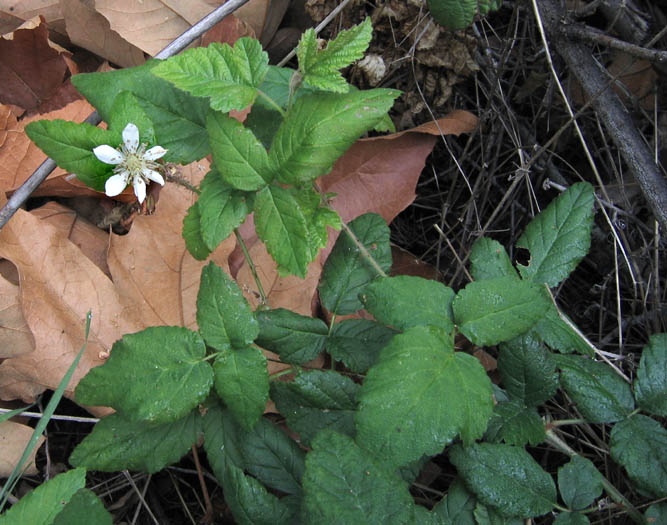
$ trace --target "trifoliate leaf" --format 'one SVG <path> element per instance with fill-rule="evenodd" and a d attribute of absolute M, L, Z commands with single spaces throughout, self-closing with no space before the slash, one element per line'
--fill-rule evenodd
<path fill-rule="evenodd" d="M 110 513 L 105 509 L 104 505 L 94 492 L 85 488 L 78 490 L 52 523 L 52 525 L 87 525 L 91 524 L 100 525 L 113 525 L 113 519 Z M 37 523 L 32 521 L 29 523 Z"/>
<path fill-rule="evenodd" d="M 569 462 L 558 469 L 558 485 L 561 496 L 568 508 L 572 510 L 579 510 L 584 509 L 593 503 L 602 493 L 603 488 L 602 484 L 603 478 L 602 474 L 597 470 L 591 461 L 581 456 L 574 456 Z"/>
<path fill-rule="evenodd" d="M 200 187 L 201 193 L 197 203 L 200 219 L 201 237 L 206 246 L 207 250 L 213 250 L 232 233 L 234 229 L 244 222 L 246 216 L 250 213 L 252 201 L 252 194 L 236 190 L 227 184 L 216 170 L 212 170 L 203 179 Z"/>
<path fill-rule="evenodd" d="M 539 284 L 546 283 L 551 287 L 555 287 L 570 274 L 580 261 L 589 251 L 594 212 L 593 208 L 594 198 L 593 187 L 588 183 L 576 183 L 553 201 L 537 216 L 529 224 L 517 243 L 518 247 L 527 248 L 532 256 L 528 266 L 519 265 L 519 270 L 523 279 L 530 279 Z"/>
<path fill-rule="evenodd" d="M 274 424 L 262 417 L 251 433 L 246 434 L 242 447 L 246 470 L 267 486 L 287 494 L 301 495 L 301 480 L 305 466 L 305 453 L 294 440 Z"/>
<path fill-rule="evenodd" d="M 79 490 L 85 487 L 86 470 L 82 468 L 77 468 L 58 475 L 29 492 L 0 517 L 0 525 L 26 524 L 37 525 L 51 525 L 67 504 Z"/>
<path fill-rule="evenodd" d="M 250 431 L 260 418 L 265 409 L 269 391 L 269 381 L 266 363 L 266 358 L 259 348 L 252 346 L 241 348 L 224 348 L 213 363 L 213 369 L 215 376 L 215 390 L 238 422 L 245 430 Z"/>
<path fill-rule="evenodd" d="M 412 515 L 414 504 L 406 483 L 395 474 L 387 470 L 364 452 L 350 437 L 342 435 L 330 430 L 324 430 L 319 433 L 312 443 L 313 450 L 306 456 L 306 469 L 302 480 L 304 493 L 302 515 L 304 521 L 311 524 L 354 523 L 408 523 Z"/>
<path fill-rule="evenodd" d="M 341 31 L 335 39 L 328 42 L 326 48 L 320 50 L 314 29 L 308 29 L 302 36 L 297 49 L 299 68 L 305 82 L 315 87 L 323 90 L 344 93 L 348 91 L 348 85 L 339 70 L 348 66 L 362 57 L 370 42 L 372 34 L 372 27 L 370 18 L 366 18 L 363 22 L 347 30 Z"/>
<path fill-rule="evenodd" d="M 518 279 L 519 277 L 504 247 L 496 241 L 486 237 L 482 237 L 473 244 L 470 254 L 470 271 L 475 281 L 500 277 L 513 277 Z"/>
<path fill-rule="evenodd" d="M 312 253 L 305 216 L 297 202 L 289 190 L 277 185 L 273 185 L 265 187 L 257 193 L 254 208 L 254 218 L 257 235 L 264 242 L 269 253 L 277 264 L 280 275 L 292 274 L 301 278 L 305 277 L 308 265 L 314 258 L 316 254 Z"/>
<path fill-rule="evenodd" d="M 72 76 L 72 82 L 76 87 L 98 111 L 107 123 L 113 119 L 113 107 L 116 97 L 123 91 L 132 92 L 154 126 L 157 144 L 168 150 L 163 161 L 187 164 L 200 159 L 210 153 L 206 128 L 206 116 L 209 110 L 208 101 L 194 97 L 176 88 L 170 83 L 151 74 L 151 69 L 161 62 L 151 59 L 141 66 L 102 73 L 91 73 Z"/>
<path fill-rule="evenodd" d="M 482 436 L 493 409 L 491 383 L 478 359 L 461 352 L 454 352 L 452 338 L 434 327 L 417 326 L 395 336 L 381 352 L 378 362 L 369 370 L 359 394 L 359 405 L 356 417 L 357 433 L 356 439 L 359 444 L 393 467 L 401 466 L 424 455 L 433 455 L 439 452 L 459 434 L 466 444 Z"/>
<path fill-rule="evenodd" d="M 529 330 L 545 313 L 550 303 L 539 285 L 530 281 L 518 281 L 512 277 L 500 277 L 492 279 L 471 282 L 458 293 L 452 304 L 455 320 L 460 330 L 470 341 L 479 346 L 491 346 L 518 336 Z"/>
<path fill-rule="evenodd" d="M 280 413 L 286 418 L 288 426 L 300 435 L 301 442 L 305 445 L 310 445 L 311 441 L 320 430 L 329 429 L 352 436 L 354 432 L 354 415 L 356 408 L 356 395 L 360 387 L 350 379 L 333 371 L 314 370 L 301 373 L 295 378 L 294 382 L 272 382 L 271 387 L 271 398 L 275 403 Z"/>
<path fill-rule="evenodd" d="M 391 251 L 389 243 L 390 232 L 386 223 L 378 214 L 365 214 L 350 222 L 348 226 L 359 242 L 364 246 L 364 254 L 346 231 L 341 232 L 324 266 L 318 288 L 321 302 L 329 312 L 340 315 L 346 315 L 360 310 L 363 306 L 358 297 L 368 283 L 379 276 L 377 269 L 372 266 L 366 256 L 371 257 L 383 271 L 387 272 L 391 266 Z"/>
<path fill-rule="evenodd" d="M 328 94 L 320 93 L 304 96 L 298 99 L 290 109 L 285 120 L 276 133 L 270 149 L 269 160 L 271 168 L 279 182 L 292 185 L 303 185 L 330 171 L 334 163 L 361 135 L 375 126 L 391 107 L 400 92 L 387 89 L 374 89 L 343 94 Z"/>
<path fill-rule="evenodd" d="M 556 488 L 551 477 L 523 448 L 500 444 L 480 443 L 465 447 L 456 445 L 450 449 L 449 458 L 465 482 L 467 487 L 473 491 L 482 503 L 496 507 L 505 515 L 526 518 L 539 516 L 551 511 L 556 503 Z"/>
<path fill-rule="evenodd" d="M 109 472 L 127 469 L 152 473 L 160 471 L 165 467 L 176 462 L 187 453 L 196 441 L 201 430 L 201 417 L 196 409 L 183 418 L 166 424 L 150 425 L 143 422 L 131 422 L 116 413 L 102 418 L 95 426 L 92 431 L 74 450 L 69 459 L 70 463 L 75 466 L 83 466 L 90 470 Z"/>
<path fill-rule="evenodd" d="M 562 387 L 574 401 L 578 409 L 587 420 L 594 423 L 612 423 L 626 418 L 634 409 L 634 399 L 629 385 L 608 365 L 581 356 L 563 355 L 555 355 L 556 364 L 561 369 L 560 382 Z"/>
<path fill-rule="evenodd" d="M 279 355 L 282 362 L 293 364 L 303 364 L 315 358 L 323 350 L 328 333 L 328 328 L 322 320 L 301 315 L 286 309 L 277 309 L 266 311 L 258 311 L 256 314 L 260 329 L 256 344 Z"/>
<path fill-rule="evenodd" d="M 77 123 L 58 119 L 58 120 L 43 120 L 32 122 L 25 127 L 25 132 L 29 137 L 43 152 L 54 160 L 59 167 L 76 175 L 84 184 L 98 191 L 104 191 L 104 184 L 112 172 L 113 167 L 100 161 L 93 153 L 95 147 L 106 144 L 116 148 L 122 141 L 120 132 L 114 132 L 101 129 L 85 123 Z"/>
<path fill-rule="evenodd" d="M 384 325 L 368 319 L 349 319 L 335 324 L 333 331 L 326 343 L 327 351 L 335 360 L 343 362 L 347 368 L 354 372 L 363 373 L 375 363 L 380 352 L 397 332 Z"/>
<path fill-rule="evenodd" d="M 208 345 L 220 350 L 230 347 L 243 348 L 252 343 L 259 333 L 259 327 L 253 313 L 238 286 L 223 270 L 211 261 L 207 266 L 202 269 L 200 288 L 197 298 L 197 321 L 200 332 Z"/>
<path fill-rule="evenodd" d="M 612 429 L 610 437 L 610 449 L 612 458 L 625 468 L 630 478 L 641 488 L 650 492 L 659 499 L 667 495 L 667 430 L 659 423 L 653 419 L 640 414 L 636 414 L 631 417 L 616 424 Z"/>
<path fill-rule="evenodd" d="M 639 407 L 648 412 L 658 416 L 667 417 L 667 333 L 652 335 L 648 344 L 643 349 L 635 383 L 635 396 Z"/>
<path fill-rule="evenodd" d="M 127 334 L 113 344 L 110 358 L 101 366 L 93 368 L 79 383 L 75 392 L 77 402 L 85 405 L 110 406 L 125 418 L 132 421 L 150 423 L 165 423 L 178 420 L 187 414 L 207 397 L 213 382 L 213 372 L 209 363 L 203 360 L 207 348 L 198 333 L 181 327 L 151 327 L 134 334 Z"/>
<path fill-rule="evenodd" d="M 268 155 L 264 147 L 251 130 L 244 127 L 239 121 L 219 112 L 211 112 L 207 120 L 207 128 L 214 162 L 224 181 L 235 189 L 247 191 L 255 191 L 260 189 L 272 180 L 273 176 L 268 167 Z"/>
<path fill-rule="evenodd" d="M 379 321 L 398 330 L 403 330 L 413 326 L 426 325 L 433 325 L 441 328 L 446 332 L 450 332 L 454 329 L 451 305 L 455 295 L 453 290 L 436 281 L 424 279 L 418 276 L 399 276 L 379 279 L 369 284 L 360 295 L 360 299 L 366 309 Z"/>
<path fill-rule="evenodd" d="M 233 48 L 226 44 L 212 43 L 207 48 L 200 47 L 188 50 L 161 63 L 152 70 L 153 74 L 168 81 L 180 89 L 199 97 L 210 97 L 210 104 L 213 109 L 222 112 L 228 112 L 233 109 L 240 110 L 252 104 L 257 94 L 257 89 L 267 72 L 268 64 L 268 54 L 263 51 L 259 42 L 251 38 L 243 37 L 236 41 Z"/>
<path fill-rule="evenodd" d="M 196 259 L 201 261 L 206 259 L 210 254 L 212 250 L 208 247 L 203 238 L 201 224 L 201 218 L 198 203 L 196 203 L 188 209 L 183 221 L 183 229 L 182 234 L 189 253 Z"/>
<path fill-rule="evenodd" d="M 556 371 L 556 364 L 551 355 L 538 340 L 529 333 L 501 344 L 498 359 L 498 370 L 501 376 L 503 386 L 512 399 L 518 400 L 527 406 L 536 406 L 540 405 L 553 396 L 558 388 L 558 375 Z"/>

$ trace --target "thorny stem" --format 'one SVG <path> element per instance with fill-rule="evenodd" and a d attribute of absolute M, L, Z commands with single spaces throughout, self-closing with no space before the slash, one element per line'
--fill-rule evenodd
<path fill-rule="evenodd" d="M 238 229 L 239 228 L 235 228 L 234 233 L 241 248 L 243 252 L 245 259 L 248 264 L 258 289 L 260 296 L 261 300 L 261 304 L 268 306 L 268 299 L 266 295 L 260 280 L 255 266 L 250 256 L 244 241 Z"/>
<path fill-rule="evenodd" d="M 177 184 L 184 187 L 194 193 L 200 196 L 201 192 L 197 187 L 193 185 L 183 177 L 179 175 L 175 175 L 176 171 L 175 170 L 172 172 L 165 173 L 165 179 L 170 182 Z"/>
<path fill-rule="evenodd" d="M 647 523 L 644 517 L 607 479 L 600 472 L 603 487 L 607 493 L 615 502 L 624 507 L 627 513 L 634 522 L 641 524 Z M 579 454 L 555 434 L 553 430 L 547 430 L 546 435 L 546 441 L 555 448 L 571 457 L 579 456 Z"/>

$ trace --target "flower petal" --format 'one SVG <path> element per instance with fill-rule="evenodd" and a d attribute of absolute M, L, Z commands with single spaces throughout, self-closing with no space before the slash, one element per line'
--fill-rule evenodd
<path fill-rule="evenodd" d="M 147 168 L 143 168 L 142 171 L 143 176 L 152 181 L 157 183 L 161 185 L 164 185 L 164 179 L 161 174 L 156 171 Z"/>
<path fill-rule="evenodd" d="M 94 155 L 101 161 L 107 164 L 111 164 L 115 165 L 120 163 L 125 159 L 122 153 L 108 145 L 101 145 L 94 148 L 93 151 Z"/>
<path fill-rule="evenodd" d="M 143 203 L 145 199 L 146 195 L 146 185 L 144 181 L 141 177 L 138 176 L 134 178 L 133 186 L 135 194 L 137 197 L 139 203 Z"/>
<path fill-rule="evenodd" d="M 154 146 L 145 152 L 143 156 L 144 159 L 153 161 L 159 159 L 167 153 L 167 150 L 159 146 Z"/>
<path fill-rule="evenodd" d="M 139 143 L 139 131 L 136 125 L 132 123 L 128 123 L 124 129 L 122 133 L 123 141 L 128 151 L 132 153 L 136 153 Z"/>
<path fill-rule="evenodd" d="M 111 197 L 119 195 L 124 190 L 127 185 L 127 172 L 123 173 L 117 174 L 110 177 L 105 183 L 105 191 L 106 195 Z"/>

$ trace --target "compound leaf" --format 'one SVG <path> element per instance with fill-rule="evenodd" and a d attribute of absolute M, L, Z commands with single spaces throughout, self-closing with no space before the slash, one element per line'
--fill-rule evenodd
<path fill-rule="evenodd" d="M 243 348 L 252 343 L 259 333 L 259 326 L 255 317 L 237 284 L 219 267 L 211 262 L 202 269 L 200 288 L 197 298 L 197 321 L 201 335 L 209 346 L 222 350 L 230 347 Z"/>
<path fill-rule="evenodd" d="M 126 419 L 136 422 L 163 423 L 179 420 L 206 398 L 213 383 L 213 372 L 210 365 L 203 360 L 206 350 L 204 342 L 197 333 L 182 327 L 151 327 L 134 334 L 127 334 L 114 343 L 109 359 L 101 366 L 93 368 L 79 383 L 75 391 L 76 401 L 85 405 L 111 406 Z"/>
<path fill-rule="evenodd" d="M 526 518 L 539 516 L 551 511 L 556 503 L 556 488 L 552 479 L 523 448 L 501 444 L 480 443 L 469 446 L 454 445 L 449 452 L 449 458 L 465 482 L 467 487 L 473 491 L 482 503 L 496 507 L 505 515 Z"/>
<path fill-rule="evenodd" d="M 401 466 L 424 455 L 436 454 L 459 434 L 465 443 L 470 443 L 483 434 L 493 409 L 491 382 L 479 361 L 466 353 L 454 352 L 452 338 L 434 327 L 417 326 L 395 336 L 382 351 L 378 361 L 369 371 L 359 393 L 359 408 L 356 416 L 357 434 L 356 439 L 359 444 L 393 467 Z"/>
<path fill-rule="evenodd" d="M 288 426 L 300 435 L 301 442 L 308 446 L 319 431 L 325 429 L 332 429 L 338 432 L 352 436 L 354 432 L 354 414 L 356 407 L 356 395 L 360 387 L 350 379 L 333 371 L 315 370 L 301 373 L 291 383 L 275 382 L 271 383 L 271 398 L 275 403 L 280 413 L 286 418 Z"/>
<path fill-rule="evenodd" d="M 196 442 L 201 428 L 201 417 L 196 409 L 184 418 L 164 424 L 150 425 L 143 422 L 135 422 L 127 420 L 117 413 L 102 418 L 95 426 L 92 431 L 74 450 L 69 459 L 70 463 L 75 466 L 83 466 L 90 470 L 109 472 L 119 471 L 124 469 L 142 471 L 150 473 L 158 472 L 168 465 L 175 463 L 190 450 L 191 446 Z"/>
<path fill-rule="evenodd" d="M 471 282 L 458 293 L 452 304 L 455 320 L 460 330 L 470 341 L 479 346 L 491 346 L 518 336 L 529 330 L 545 313 L 550 303 L 539 285 L 530 281 L 519 281 L 512 277 L 500 277 L 492 279 Z"/>
<path fill-rule="evenodd" d="M 532 255 L 528 266 L 519 265 L 519 270 L 523 279 L 530 279 L 539 284 L 546 282 L 550 287 L 555 287 L 569 275 L 589 250 L 594 211 L 593 212 L 594 195 L 592 185 L 582 182 L 575 184 L 549 204 L 550 205 L 531 221 L 517 243 L 518 247 L 527 248 Z"/>
<path fill-rule="evenodd" d="M 238 422 L 245 430 L 250 431 L 261 417 L 268 401 L 269 385 L 268 371 L 266 365 L 266 358 L 259 348 L 252 346 L 241 348 L 226 348 L 222 350 L 213 363 L 213 369 L 215 376 L 215 390 Z"/>

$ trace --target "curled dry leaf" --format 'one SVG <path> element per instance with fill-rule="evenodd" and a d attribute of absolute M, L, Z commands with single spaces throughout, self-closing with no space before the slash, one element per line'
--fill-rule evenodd
<path fill-rule="evenodd" d="M 58 33 L 63 36 L 66 35 L 65 24 L 60 4 L 60 0 L 0 0 L 0 33 L 3 34 L 12 31 L 26 21 L 38 16 L 43 17 L 50 30 Z"/>
<path fill-rule="evenodd" d="M 26 425 L 10 421 L 0 422 L 0 449 L 3 453 L 0 456 L 0 477 L 6 478 L 10 476 L 14 468 L 21 458 L 27 443 L 31 437 L 34 429 Z M 34 475 L 38 473 L 35 463 L 35 455 L 45 438 L 40 436 L 25 465 L 27 469 L 24 474 L 27 475 Z"/>

